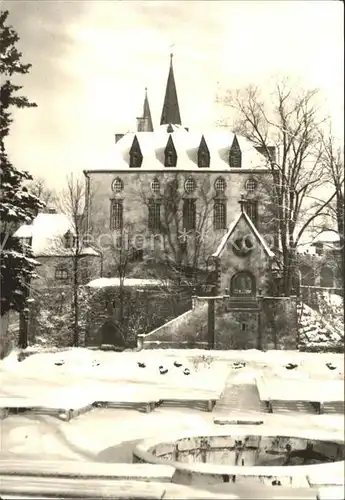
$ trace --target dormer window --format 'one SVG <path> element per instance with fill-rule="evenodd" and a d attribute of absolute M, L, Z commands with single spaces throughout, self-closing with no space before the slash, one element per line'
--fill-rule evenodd
<path fill-rule="evenodd" d="M 135 136 L 129 153 L 129 162 L 130 168 L 140 168 L 142 163 L 143 158 L 139 143 L 137 136 Z"/>
<path fill-rule="evenodd" d="M 229 156 L 229 164 L 231 168 L 241 168 L 242 164 L 242 155 L 241 151 L 236 135 L 235 135 L 230 149 Z"/>
<path fill-rule="evenodd" d="M 75 247 L 76 243 L 76 238 L 72 233 L 71 231 L 67 231 L 67 232 L 64 237 L 64 244 L 65 248 L 70 249 Z"/>
<path fill-rule="evenodd" d="M 166 167 L 176 167 L 177 161 L 177 155 L 175 147 L 172 138 L 170 134 L 165 151 L 165 163 L 164 163 Z"/>
<path fill-rule="evenodd" d="M 201 168 L 208 168 L 210 164 L 210 156 L 209 152 L 204 136 L 202 136 L 198 151 L 198 167 Z"/>

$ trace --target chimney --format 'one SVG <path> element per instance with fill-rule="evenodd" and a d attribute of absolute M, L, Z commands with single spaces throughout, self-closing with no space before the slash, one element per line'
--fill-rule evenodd
<path fill-rule="evenodd" d="M 115 143 L 116 143 L 121 139 L 122 139 L 125 134 L 121 133 L 116 133 L 115 136 Z"/>
<path fill-rule="evenodd" d="M 140 132 L 144 132 L 148 131 L 148 119 L 145 117 L 137 117 L 137 131 Z"/>

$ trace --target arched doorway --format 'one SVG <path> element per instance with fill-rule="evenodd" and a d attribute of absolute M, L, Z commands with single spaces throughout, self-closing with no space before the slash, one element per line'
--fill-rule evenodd
<path fill-rule="evenodd" d="M 302 278 L 302 283 L 300 284 L 307 286 L 315 286 L 315 277 L 314 272 L 311 266 L 309 266 L 304 264 L 300 266 L 300 270 Z"/>
<path fill-rule="evenodd" d="M 243 297 L 254 296 L 256 292 L 256 288 L 255 277 L 250 272 L 246 271 L 241 271 L 232 276 L 231 280 L 230 285 L 231 296 L 239 297 Z"/>
<path fill-rule="evenodd" d="M 323 287 L 333 287 L 334 285 L 334 277 L 333 272 L 330 268 L 326 267 L 324 267 L 321 269 L 320 278 L 320 286 Z"/>

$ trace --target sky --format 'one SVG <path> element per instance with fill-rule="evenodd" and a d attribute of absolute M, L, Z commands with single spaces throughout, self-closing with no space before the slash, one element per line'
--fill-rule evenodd
<path fill-rule="evenodd" d="M 335 0 L 225 1 L 196 1 L 72 0 L 66 1 L 2 0 L 2 8 L 10 11 L 9 21 L 19 33 L 23 61 L 32 63 L 31 73 L 18 82 L 24 85 L 24 92 L 39 107 L 15 111 L 11 135 L 7 143 L 11 159 L 18 168 L 27 170 L 37 177 L 43 177 L 51 188 L 62 187 L 69 172 L 79 172 L 100 165 L 111 169 L 115 134 L 135 129 L 137 116 L 141 114 L 146 86 L 154 125 L 159 123 L 169 65 L 169 54 L 173 51 L 175 77 L 183 124 L 191 129 L 208 130 L 214 127 L 217 120 L 228 116 L 229 110 L 216 100 L 227 89 L 242 88 L 252 83 L 261 85 L 278 75 L 288 75 L 307 88 L 319 88 L 326 111 L 331 116 L 334 133 L 342 137 L 344 121 L 344 67 L 343 2 Z"/>

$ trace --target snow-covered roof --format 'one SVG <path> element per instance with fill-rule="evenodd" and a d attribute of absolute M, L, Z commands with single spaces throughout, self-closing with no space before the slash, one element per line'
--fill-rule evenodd
<path fill-rule="evenodd" d="M 270 257 L 274 257 L 274 253 L 270 249 L 264 239 L 259 232 L 247 214 L 245 210 L 235 218 L 233 222 L 230 226 L 227 232 L 222 239 L 216 251 L 211 257 L 219 257 L 225 246 L 227 242 L 235 230 L 241 219 L 244 219 L 246 223 L 264 250 L 266 254 Z"/>
<path fill-rule="evenodd" d="M 148 287 L 153 286 L 162 285 L 162 282 L 158 280 L 152 279 L 125 278 L 123 284 L 124 286 L 131 287 Z M 115 277 L 113 278 L 100 278 L 90 281 L 86 286 L 93 288 L 114 287 L 120 287 L 120 277 Z"/>
<path fill-rule="evenodd" d="M 13 236 L 20 238 L 32 238 L 32 249 L 34 257 L 45 256 L 68 256 L 73 254 L 76 250 L 65 248 L 64 237 L 69 231 L 73 236 L 75 233 L 72 221 L 66 214 L 47 214 L 43 213 L 37 215 L 30 225 L 21 225 Z M 80 254 L 87 255 L 99 255 L 94 249 L 87 247 L 80 252 Z"/>
<path fill-rule="evenodd" d="M 312 244 L 319 243 L 339 243 L 340 240 L 339 233 L 335 231 L 323 231 L 314 238 Z"/>
<path fill-rule="evenodd" d="M 164 153 L 169 137 L 171 137 L 177 154 L 177 166 L 171 168 L 181 170 L 230 171 L 229 154 L 235 135 L 227 130 L 216 130 L 204 133 L 186 130 L 182 125 L 163 125 L 156 128 L 154 132 L 130 132 L 126 134 L 116 143 L 110 160 L 114 170 L 124 170 L 128 169 L 136 171 L 148 170 L 155 171 L 170 169 L 164 166 Z M 242 155 L 242 165 L 241 170 L 250 169 L 267 169 L 268 165 L 265 156 L 258 152 L 253 143 L 241 136 L 236 135 Z M 137 138 L 143 158 L 141 166 L 137 168 L 129 167 L 129 153 L 135 137 Z M 210 154 L 210 167 L 198 168 L 198 151 L 203 135 Z M 104 166 L 100 163 L 88 171 L 105 171 Z M 169 126 L 173 128 L 173 133 L 169 133 Z"/>

